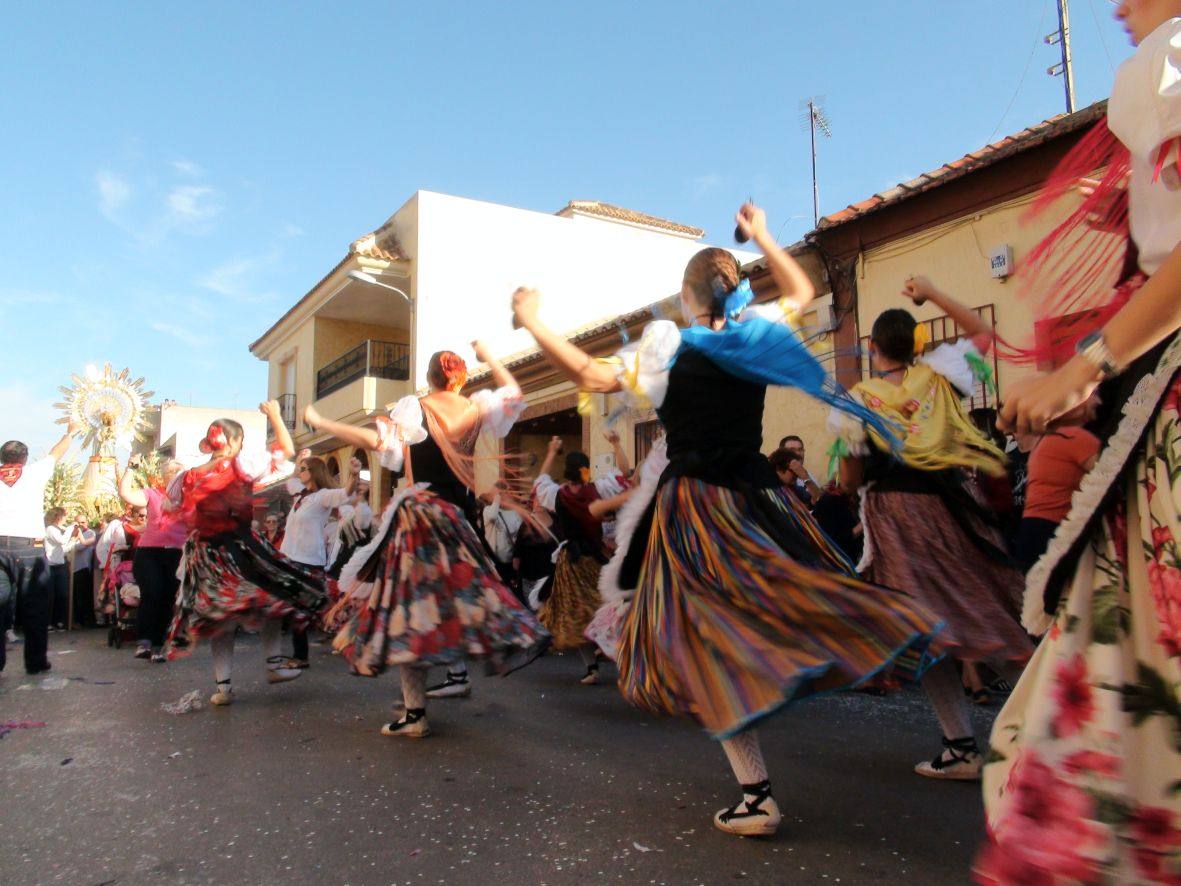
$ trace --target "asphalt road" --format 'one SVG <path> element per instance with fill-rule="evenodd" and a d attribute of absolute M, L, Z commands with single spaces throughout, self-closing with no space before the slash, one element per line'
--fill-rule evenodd
<path fill-rule="evenodd" d="M 51 636 L 51 675 L 25 678 L 18 649 L 0 680 L 0 721 L 44 721 L 44 727 L 12 730 L 0 742 L 0 882 L 6 884 L 281 883 L 719 883 L 723 882 L 965 884 L 982 822 L 978 785 L 927 781 L 910 770 L 938 746 L 935 720 L 919 694 L 909 691 L 883 699 L 847 693 L 802 703 L 774 718 L 761 732 L 784 825 L 773 840 L 742 840 L 714 830 L 712 812 L 739 799 L 720 748 L 688 721 L 657 720 L 625 705 L 612 684 L 582 688 L 577 657 L 550 656 L 505 679 L 475 676 L 472 698 L 431 703 L 432 737 L 417 742 L 380 736 L 398 683 L 394 673 L 372 680 L 347 676 L 343 663 L 313 646 L 313 668 L 293 683 L 268 686 L 257 640 L 239 642 L 234 706 L 171 715 L 160 707 L 196 688 L 205 701 L 213 686 L 207 647 L 182 661 L 156 666 L 108 648 L 98 631 Z M 993 711 L 982 711 L 976 724 L 983 736 Z"/>

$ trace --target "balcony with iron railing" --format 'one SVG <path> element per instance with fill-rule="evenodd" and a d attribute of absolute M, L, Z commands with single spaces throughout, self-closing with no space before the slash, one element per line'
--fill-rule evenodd
<path fill-rule="evenodd" d="M 368 377 L 383 379 L 405 381 L 409 380 L 409 345 L 401 343 L 373 340 L 367 340 L 325 366 L 317 372 L 316 385 L 316 398 L 321 399 L 361 378 Z"/>
<path fill-rule="evenodd" d="M 410 349 L 408 344 L 368 339 L 319 369 L 315 375 L 314 405 L 319 413 L 329 419 L 351 423 L 365 420 L 384 406 L 410 393 Z"/>
<path fill-rule="evenodd" d="M 296 395 L 293 393 L 281 394 L 277 399 L 279 403 L 282 420 L 289 430 L 293 432 L 296 430 L 297 421 L 296 404 Z"/>

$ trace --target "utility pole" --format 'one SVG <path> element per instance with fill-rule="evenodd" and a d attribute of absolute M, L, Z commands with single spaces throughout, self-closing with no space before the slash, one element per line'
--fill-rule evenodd
<path fill-rule="evenodd" d="M 1075 105 L 1074 84 L 1070 43 L 1070 29 L 1068 0 L 1057 0 L 1058 19 L 1059 25 L 1058 30 L 1045 38 L 1045 44 L 1050 45 L 1059 45 L 1061 54 L 1061 61 L 1047 69 L 1047 73 L 1051 76 L 1063 76 L 1067 113 L 1074 113 Z"/>

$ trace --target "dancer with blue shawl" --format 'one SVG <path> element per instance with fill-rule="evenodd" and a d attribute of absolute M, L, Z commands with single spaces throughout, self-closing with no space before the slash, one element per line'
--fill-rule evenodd
<path fill-rule="evenodd" d="M 737 214 L 738 225 L 762 249 L 783 298 L 776 304 L 748 309 L 753 296 L 732 254 L 716 247 L 698 252 L 687 265 L 680 298 L 686 328 L 658 320 L 613 360 L 597 361 L 546 327 L 538 317 L 539 293 L 521 288 L 512 297 L 516 322 L 530 331 L 548 360 L 587 392 L 624 392 L 656 408 L 666 430 L 668 465 L 628 543 L 618 584 L 636 589 L 622 626 L 617 660 L 621 691 L 629 701 L 654 712 L 691 715 L 723 745 L 744 794 L 743 801 L 714 815 L 717 828 L 740 836 L 765 836 L 775 833 L 780 820 L 753 725 L 785 705 L 813 694 L 854 686 L 887 668 L 914 678 L 923 668 L 937 621 L 907 595 L 859 582 L 847 560 L 822 533 L 761 454 L 764 399 L 767 385 L 793 385 L 876 426 L 889 439 L 893 431 L 833 383 L 785 319 L 809 303 L 815 292 L 803 271 L 767 232 L 764 211 L 748 203 Z"/>

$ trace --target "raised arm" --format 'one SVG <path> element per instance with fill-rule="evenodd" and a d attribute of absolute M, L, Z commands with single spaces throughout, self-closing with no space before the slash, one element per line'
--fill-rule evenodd
<path fill-rule="evenodd" d="M 630 476 L 631 472 L 631 466 L 625 451 L 622 446 L 620 435 L 612 429 L 605 432 L 604 437 L 612 447 L 618 472 L 625 477 Z"/>
<path fill-rule="evenodd" d="M 136 484 L 136 478 L 134 468 L 139 464 L 139 457 L 134 455 L 129 460 L 127 466 L 119 480 L 118 491 L 123 502 L 132 507 L 146 507 L 148 503 L 146 492 Z"/>
<path fill-rule="evenodd" d="M 520 287 L 513 293 L 512 306 L 515 320 L 518 325 L 528 330 L 549 362 L 563 373 L 582 390 L 594 393 L 613 393 L 621 389 L 615 370 L 609 366 L 594 360 L 591 356 L 545 326 L 538 317 L 540 295 L 536 290 Z"/>
<path fill-rule="evenodd" d="M 68 425 L 65 433 L 54 445 L 49 451 L 49 455 L 55 462 L 59 461 L 67 452 L 72 442 L 72 438 L 80 432 L 83 426 L 78 422 L 71 420 Z"/>
<path fill-rule="evenodd" d="M 562 450 L 562 442 L 561 438 L 557 436 L 553 436 L 547 446 L 547 451 L 539 472 L 539 476 L 544 475 L 553 476 L 553 464 L 557 455 Z"/>
<path fill-rule="evenodd" d="M 376 431 L 368 428 L 361 428 L 333 421 L 322 417 L 310 404 L 304 411 L 304 422 L 315 429 L 329 432 L 343 443 L 373 451 L 377 451 L 380 447 L 379 438 Z"/>
<path fill-rule="evenodd" d="M 972 341 L 973 345 L 983 354 L 987 354 L 993 343 L 993 333 L 976 312 L 964 305 L 948 294 L 936 288 L 926 276 L 913 276 L 906 280 L 901 294 L 919 307 L 930 300 L 954 321 Z"/>
<path fill-rule="evenodd" d="M 295 455 L 295 448 L 288 428 L 283 420 L 280 406 L 277 400 L 269 400 L 260 404 L 259 409 L 268 419 L 273 433 L 274 439 L 286 458 L 290 458 Z"/>
<path fill-rule="evenodd" d="M 516 386 L 516 381 L 511 373 L 491 352 L 482 340 L 474 340 L 472 346 L 478 360 L 486 364 L 491 372 L 495 385 L 499 388 Z"/>
<path fill-rule="evenodd" d="M 635 492 L 638 487 L 632 487 L 610 498 L 596 500 L 588 505 L 588 513 L 597 520 L 602 520 L 605 515 L 617 510 L 622 507 Z"/>
<path fill-rule="evenodd" d="M 798 311 L 807 306 L 815 297 L 815 289 L 807 275 L 793 257 L 780 246 L 767 230 L 765 212 L 755 205 L 749 203 L 742 205 L 735 218 L 739 229 L 762 250 L 767 259 L 768 267 L 785 303 L 793 309 Z"/>

